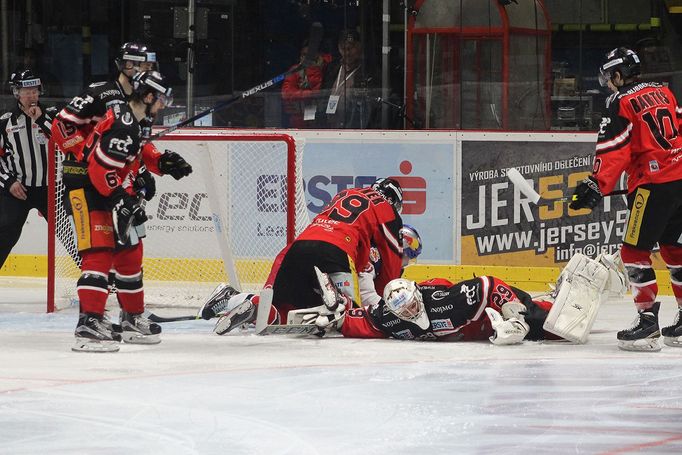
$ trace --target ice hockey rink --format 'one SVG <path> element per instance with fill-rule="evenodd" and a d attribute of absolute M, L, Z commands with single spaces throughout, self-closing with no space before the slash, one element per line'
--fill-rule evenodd
<path fill-rule="evenodd" d="M 629 300 L 607 302 L 602 307 L 587 345 L 574 345 L 564 342 L 528 342 L 515 346 L 494 346 L 488 343 L 450 343 L 330 338 L 316 339 L 279 336 L 260 337 L 250 332 L 221 337 L 212 334 L 212 321 L 166 322 L 160 346 L 122 345 L 119 353 L 107 354 L 73 353 L 70 349 L 77 315 L 75 309 L 45 314 L 44 282 L 0 277 L 0 454 L 439 454 L 682 454 L 682 349 L 666 347 L 659 353 L 631 353 L 616 348 L 615 333 L 631 323 L 635 312 Z M 670 297 L 663 297 L 662 326 L 671 322 L 676 306 Z M 176 315 L 189 310 L 154 309 L 158 315 Z"/>

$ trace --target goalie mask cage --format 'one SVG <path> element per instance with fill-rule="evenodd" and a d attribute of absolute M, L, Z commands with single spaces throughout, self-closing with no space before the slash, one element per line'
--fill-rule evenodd
<path fill-rule="evenodd" d="M 242 291 L 258 291 L 265 282 L 275 257 L 309 223 L 304 194 L 302 173 L 303 143 L 286 134 L 229 134 L 185 132 L 168 135 L 154 143 L 159 150 L 170 149 L 184 157 L 194 167 L 191 175 L 178 181 L 169 176 L 156 176 L 156 196 L 144 206 L 149 219 L 145 226 L 143 273 L 146 305 L 199 307 L 218 283 L 228 282 Z M 49 153 L 55 174 L 51 175 L 48 205 L 48 312 L 78 305 L 76 283 L 80 275 L 80 259 L 75 244 L 71 219 L 66 214 L 62 200 L 64 189 L 61 179 L 61 153 Z"/>

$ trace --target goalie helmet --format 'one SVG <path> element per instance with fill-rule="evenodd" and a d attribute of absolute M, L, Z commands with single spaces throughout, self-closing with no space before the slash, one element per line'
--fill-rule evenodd
<path fill-rule="evenodd" d="M 599 68 L 599 82 L 601 86 L 605 87 L 612 78 L 616 71 L 620 73 L 623 79 L 631 79 L 641 74 L 641 63 L 637 54 L 630 49 L 623 47 L 619 47 L 609 52 L 606 57 L 606 62 Z"/>
<path fill-rule="evenodd" d="M 42 94 L 42 86 L 40 78 L 33 73 L 33 71 L 27 69 L 19 72 L 12 73 L 9 80 L 9 84 L 12 92 L 15 97 L 19 97 L 19 90 L 22 88 L 32 88 L 37 87 Z"/>
<path fill-rule="evenodd" d="M 390 178 L 381 178 L 372 183 L 372 188 L 383 196 L 383 198 L 395 208 L 398 213 L 400 213 L 402 208 L 403 194 L 402 188 L 397 180 Z"/>
<path fill-rule="evenodd" d="M 386 307 L 389 311 L 402 320 L 414 323 L 424 330 L 429 329 L 430 323 L 425 308 L 422 295 L 418 287 L 414 281 L 398 278 L 389 282 L 384 289 L 383 298 Z"/>
<path fill-rule="evenodd" d="M 119 51 L 119 55 L 115 60 L 116 66 L 121 73 L 126 67 L 125 62 L 129 61 L 133 63 L 133 67 L 137 69 L 137 71 L 158 71 L 159 68 L 155 52 L 151 51 L 145 44 L 133 42 L 127 42 L 122 45 Z M 148 68 L 140 68 L 141 63 L 149 63 Z"/>
<path fill-rule="evenodd" d="M 142 100 L 150 93 L 154 93 L 154 101 L 150 105 L 154 103 L 158 98 L 162 102 L 164 106 L 172 106 L 173 100 L 172 89 L 167 82 L 166 78 L 157 71 L 147 71 L 136 74 L 132 79 L 133 95 L 137 99 Z"/>
<path fill-rule="evenodd" d="M 400 231 L 400 235 L 402 240 L 403 254 L 403 267 L 407 265 L 412 260 L 416 259 L 421 254 L 422 248 L 422 242 L 418 233 L 414 227 L 404 224 Z"/>

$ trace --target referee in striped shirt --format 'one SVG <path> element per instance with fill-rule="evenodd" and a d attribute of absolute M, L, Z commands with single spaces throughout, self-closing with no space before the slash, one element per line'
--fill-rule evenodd
<path fill-rule="evenodd" d="M 0 116 L 0 270 L 4 264 L 11 250 L 17 242 L 29 212 L 33 208 L 38 209 L 43 216 L 47 216 L 47 174 L 48 170 L 47 147 L 54 110 L 47 109 L 38 102 L 41 91 L 41 80 L 30 69 L 12 74 L 10 84 L 13 93 L 17 100 L 17 106 L 12 110 Z"/>

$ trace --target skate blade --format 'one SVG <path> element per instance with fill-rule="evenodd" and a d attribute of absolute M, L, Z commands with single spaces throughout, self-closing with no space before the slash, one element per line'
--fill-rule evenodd
<path fill-rule="evenodd" d="M 119 351 L 120 347 L 118 342 L 114 341 L 102 341 L 86 339 L 77 339 L 71 349 L 72 351 L 77 352 L 89 352 L 102 353 L 115 352 Z"/>
<path fill-rule="evenodd" d="M 682 341 L 679 336 L 677 337 L 664 337 L 664 344 L 671 347 L 678 347 L 682 348 Z"/>
<path fill-rule="evenodd" d="M 161 341 L 160 334 L 156 334 L 146 335 L 136 332 L 127 331 L 123 331 L 121 334 L 122 338 L 125 343 L 134 344 L 145 344 L 143 345 L 159 344 Z"/>
<path fill-rule="evenodd" d="M 656 352 L 662 349 L 658 338 L 644 338 L 646 339 L 624 341 L 619 339 L 618 346 L 621 350 L 639 352 Z"/>

